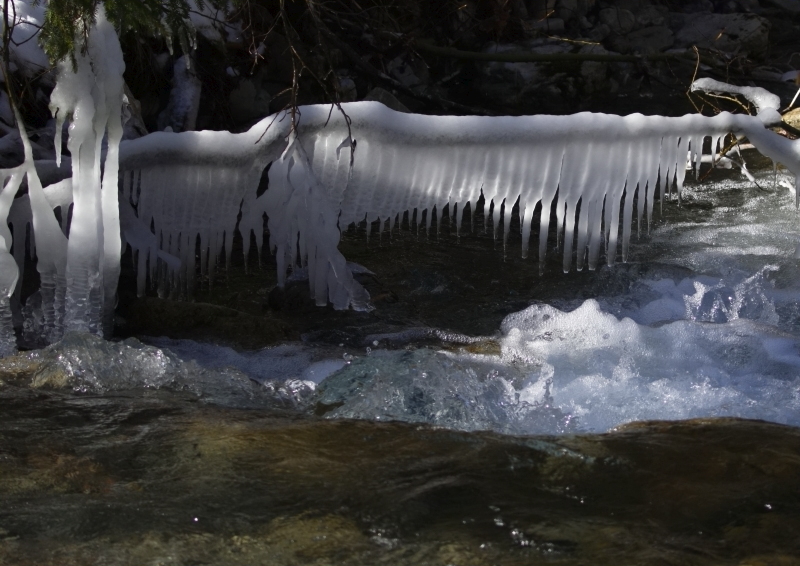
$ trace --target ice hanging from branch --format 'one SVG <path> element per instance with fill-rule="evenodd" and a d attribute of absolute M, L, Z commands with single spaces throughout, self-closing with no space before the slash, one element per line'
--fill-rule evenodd
<path fill-rule="evenodd" d="M 744 135 L 763 153 L 800 173 L 799 146 L 763 127 L 777 118 L 767 96 L 758 117 L 726 114 L 675 118 L 581 114 L 571 116 L 479 117 L 416 116 L 396 113 L 377 103 L 301 107 L 294 118 L 286 112 L 266 119 L 245 133 L 212 132 L 158 133 L 120 145 L 119 161 L 123 179 L 122 201 L 117 201 L 115 152 L 121 104 L 115 82 L 102 77 L 87 86 L 77 78 L 92 79 L 81 58 L 77 74 L 64 73 L 54 100 L 62 119 L 68 111 L 74 116 L 70 142 L 74 167 L 74 179 L 43 189 L 35 172 L 29 142 L 24 165 L 1 173 L 0 212 L 14 227 L 14 255 L 23 262 L 26 226 L 32 223 L 41 282 L 39 311 L 29 298 L 27 327 L 37 328 L 44 341 L 58 340 L 65 327 L 97 332 L 113 313 L 113 298 L 119 266 L 119 226 L 138 257 L 140 293 L 144 288 L 148 272 L 163 294 L 191 294 L 196 269 L 211 277 L 223 246 L 229 260 L 238 212 L 247 256 L 252 231 L 260 248 L 265 214 L 269 220 L 270 246 L 277 254 L 279 284 L 284 282 L 288 269 L 307 268 L 312 295 L 320 306 L 330 302 L 337 308 L 369 309 L 368 295 L 352 276 L 338 247 L 340 227 L 364 220 L 393 224 L 401 213 L 415 211 L 431 225 L 432 213 L 450 210 L 459 231 L 465 206 L 484 196 L 498 236 L 512 205 L 519 200 L 524 256 L 537 220 L 533 216 L 539 204 L 539 263 L 543 264 L 553 206 L 562 247 L 564 271 L 569 271 L 574 253 L 579 267 L 596 268 L 604 252 L 607 263 L 615 261 L 619 239 L 626 259 L 634 213 L 640 225 L 651 218 L 654 202 L 675 186 L 679 194 L 685 177 L 687 154 L 692 167 L 698 168 L 707 137 L 715 151 L 725 133 Z M 9 324 L 8 298 L 21 272 L 10 260 L 11 231 L 0 232 L 0 350 L 11 351 L 14 333 Z M 69 243 L 52 210 L 61 206 L 62 215 L 75 197 Z M 121 62 L 110 48 L 93 68 L 121 74 Z M 109 147 L 102 186 L 100 180 L 101 131 L 109 129 Z M 11 203 L 22 179 L 27 175 L 30 194 Z M 259 196 L 259 181 L 269 163 L 269 188 Z M 92 33 L 94 43 L 111 42 L 112 33 Z M 199 245 L 200 266 L 194 265 Z"/>
<path fill-rule="evenodd" d="M 13 326 L 10 300 L 16 286 L 19 274 L 19 270 L 13 256 L 11 254 L 12 235 L 7 223 L 7 217 L 24 173 L 23 167 L 0 172 L 0 357 L 10 354 L 16 350 L 16 343 Z"/>
<path fill-rule="evenodd" d="M 234 231 L 243 198 L 256 190 L 264 168 L 281 154 L 291 121 L 268 119 L 242 134 L 209 131 L 173 133 L 160 132 L 121 144 L 120 163 L 124 170 L 120 204 L 125 238 L 135 253 L 138 269 L 138 291 L 144 293 L 147 274 L 158 288 L 160 296 L 191 295 L 196 269 L 196 253 L 199 239 L 201 274 L 212 276 L 223 245 L 229 261 L 231 255 Z"/>
<path fill-rule="evenodd" d="M 121 252 L 117 180 L 118 174 L 118 150 L 122 132 L 122 96 L 124 63 L 116 32 L 106 19 L 102 4 L 98 9 L 95 26 L 89 31 L 85 49 L 76 53 L 76 70 L 69 61 L 60 65 L 58 81 L 51 97 L 51 107 L 57 122 L 55 138 L 57 157 L 60 161 L 61 127 L 67 118 L 71 120 L 68 146 L 72 156 L 73 178 L 43 189 L 35 167 L 30 143 L 20 116 L 16 115 L 25 152 L 25 162 L 17 168 L 0 172 L 3 184 L 0 200 L 0 219 L 3 225 L 0 247 L 0 350 L 7 353 L 16 346 L 8 302 L 19 282 L 19 274 L 24 263 L 28 225 L 32 228 L 31 254 L 36 253 L 36 266 L 40 276 L 40 287 L 36 295 L 28 298 L 25 307 L 25 331 L 34 334 L 37 342 L 49 343 L 60 339 L 65 329 L 99 333 L 111 327 Z M 68 241 L 66 225 L 60 226 L 52 209 L 61 205 L 65 225 L 68 204 L 74 201 Z M 14 199 L 23 177 L 27 177 L 28 195 Z M 106 132 L 106 158 L 101 182 L 101 156 Z M 7 222 L 13 224 L 14 258 L 9 254 L 12 241 Z"/>
<path fill-rule="evenodd" d="M 284 282 L 287 269 L 308 267 L 312 295 L 318 304 L 332 303 L 336 308 L 366 308 L 366 293 L 350 274 L 337 247 L 340 228 L 362 220 L 393 224 L 401 213 L 416 210 L 418 220 L 425 210 L 428 227 L 435 208 L 439 216 L 448 205 L 459 231 L 465 204 L 474 205 L 483 194 L 497 235 L 501 220 L 506 238 L 508 223 L 503 218 L 519 198 L 523 257 L 527 252 L 537 204 L 542 203 L 539 219 L 539 263 L 543 265 L 549 229 L 551 204 L 556 206 L 557 229 L 563 240 L 563 269 L 568 271 L 577 248 L 577 267 L 596 268 L 603 252 L 609 265 L 615 261 L 618 239 L 622 240 L 622 260 L 627 258 L 633 216 L 650 221 L 654 202 L 675 186 L 680 195 L 685 175 L 687 154 L 692 168 L 699 168 L 706 137 L 715 152 L 724 134 L 747 135 L 758 149 L 798 174 L 800 163 L 796 144 L 764 128 L 776 112 L 767 106 L 759 117 L 724 113 L 714 117 L 691 115 L 678 118 L 639 115 L 621 116 L 585 113 L 568 116 L 487 117 L 426 116 L 397 113 L 375 102 L 342 104 L 341 110 L 327 106 L 299 107 L 295 130 L 287 113 L 267 118 L 244 134 L 200 132 L 151 136 L 123 144 L 123 169 L 132 170 L 126 198 L 139 201 L 139 217 L 147 226 L 152 222 L 163 249 L 182 258 L 180 274 L 170 276 L 171 285 L 191 286 L 196 238 L 201 240 L 202 273 L 210 272 L 224 240 L 229 257 L 233 202 L 243 199 L 241 229 L 247 254 L 252 231 L 260 246 L 263 214 L 268 216 L 271 249 L 277 253 L 279 284 Z M 268 191 L 257 197 L 259 171 L 271 161 Z M 617 232 L 622 217 L 622 236 Z"/>
<path fill-rule="evenodd" d="M 104 8 L 99 5 L 95 26 L 89 33 L 85 50 L 75 53 L 76 69 L 69 60 L 60 63 L 57 84 L 51 95 L 50 107 L 56 119 L 55 140 L 57 162 L 60 158 L 62 125 L 66 119 L 70 119 L 68 147 L 72 157 L 73 212 L 70 228 L 67 254 L 64 326 L 66 330 L 88 331 L 94 333 L 111 332 L 121 251 L 117 179 L 118 175 L 118 149 L 122 134 L 123 73 L 125 68 L 121 49 L 114 27 L 106 20 Z M 102 141 L 107 132 L 107 148 L 103 172 L 101 176 Z"/>

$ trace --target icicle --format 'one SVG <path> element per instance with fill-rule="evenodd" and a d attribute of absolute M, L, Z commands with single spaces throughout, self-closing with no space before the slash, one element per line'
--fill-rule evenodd
<path fill-rule="evenodd" d="M 519 214 L 521 237 L 521 257 L 524 259 L 528 258 L 531 231 L 532 227 L 532 219 L 535 206 L 531 207 L 525 205 L 524 203 L 520 202 L 519 207 Z"/>
<path fill-rule="evenodd" d="M 10 301 L 17 285 L 19 270 L 14 257 L 9 253 L 12 245 L 12 235 L 7 223 L 7 217 L 23 176 L 24 168 L 20 167 L 15 170 L 0 172 L 0 358 L 16 351 L 16 339 L 13 326 L 13 319 Z M 18 246 L 23 244 L 19 241 Z"/>
<path fill-rule="evenodd" d="M 777 162 L 774 161 L 772 162 L 773 166 L 773 189 L 776 189 L 778 185 L 777 182 L 777 178 L 778 166 Z"/>
<path fill-rule="evenodd" d="M 104 8 L 99 6 L 95 26 L 89 33 L 86 51 L 76 54 L 77 68 L 69 61 L 61 63 L 59 78 L 51 96 L 51 109 L 56 118 L 56 153 L 60 161 L 60 140 L 64 118 L 72 116 L 68 146 L 72 155 L 74 204 L 66 260 L 66 307 L 64 323 L 67 329 L 101 333 L 104 324 L 102 312 L 106 311 L 105 328 L 110 331 L 113 320 L 113 309 L 119 269 L 120 248 L 117 176 L 117 148 L 122 135 L 121 119 L 124 63 L 116 33 L 105 17 Z M 103 134 L 107 128 L 109 133 L 105 177 L 101 188 L 100 160 Z"/>
<path fill-rule="evenodd" d="M 208 231 L 209 246 L 227 244 L 230 231 L 219 212 L 211 225 L 201 227 L 205 207 L 218 212 L 228 183 L 207 180 L 215 170 L 237 171 L 242 191 L 231 191 L 232 216 L 244 196 L 241 230 L 255 233 L 260 246 L 263 212 L 267 212 L 271 248 L 277 255 L 279 284 L 284 283 L 287 270 L 297 262 L 308 263 L 315 300 L 332 302 L 338 308 L 350 307 L 364 297 L 352 281 L 336 246 L 340 227 L 362 219 L 390 219 L 390 231 L 396 215 L 409 213 L 409 229 L 415 221 L 420 230 L 424 210 L 428 229 L 436 209 L 438 233 L 444 205 L 451 205 L 458 236 L 466 203 L 470 204 L 470 224 L 474 226 L 477 200 L 483 196 L 485 217 L 491 211 L 495 234 L 503 221 L 505 242 L 508 232 L 507 206 L 519 200 L 524 255 L 535 208 L 540 205 L 539 262 L 543 270 L 551 210 L 555 205 L 558 235 L 563 236 L 564 269 L 569 270 L 577 228 L 579 266 L 596 267 L 603 247 L 609 263 L 614 262 L 621 213 L 623 260 L 627 260 L 635 197 L 639 230 L 647 216 L 649 230 L 655 198 L 663 201 L 674 180 L 680 197 L 688 158 L 697 171 L 705 135 L 718 145 L 720 136 L 730 131 L 756 139 L 766 153 L 796 162 L 791 144 L 766 130 L 759 118 L 726 114 L 677 118 L 583 114 L 571 116 L 483 117 L 421 116 L 396 113 L 374 102 L 343 104 L 346 116 L 325 106 L 301 107 L 299 124 L 286 143 L 290 120 L 285 113 L 268 118 L 245 134 L 200 132 L 189 134 L 155 134 L 142 141 L 131 142 L 132 163 L 126 169 L 142 169 L 140 217 L 154 220 L 157 232 L 177 223 L 175 233 Z M 270 189 L 259 198 L 254 198 L 259 176 L 267 162 L 277 159 L 270 170 Z M 191 218 L 167 212 L 168 202 L 157 195 L 159 188 L 173 192 L 173 210 L 193 209 Z M 189 180 L 176 173 L 182 167 L 206 167 L 198 180 Z M 359 141 L 355 154 L 350 154 L 350 134 Z M 191 194 L 183 185 L 194 185 Z"/>

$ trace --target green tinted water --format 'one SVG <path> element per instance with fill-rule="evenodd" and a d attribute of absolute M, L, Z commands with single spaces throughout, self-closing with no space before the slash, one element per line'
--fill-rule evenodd
<path fill-rule="evenodd" d="M 0 564 L 404 564 L 769 565 L 800 564 L 800 430 L 767 423 L 726 419 L 631 425 L 605 435 L 554 437 L 508 437 L 487 433 L 461 433 L 408 424 L 321 420 L 278 413 L 214 408 L 174 394 L 153 391 L 101 397 L 80 397 L 5 385 L 0 393 Z"/>

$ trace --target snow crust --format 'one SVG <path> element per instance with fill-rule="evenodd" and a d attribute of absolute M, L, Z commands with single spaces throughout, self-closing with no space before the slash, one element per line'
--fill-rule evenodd
<path fill-rule="evenodd" d="M 288 129 L 288 121 L 274 123 L 262 139 L 266 126 L 262 124 L 243 134 L 207 131 L 174 133 L 160 132 L 121 144 L 121 163 L 129 172 L 125 174 L 122 190 L 122 208 L 126 210 L 125 223 L 126 241 L 136 253 L 139 270 L 138 291 L 143 295 L 148 275 L 162 296 L 190 294 L 193 290 L 196 269 L 212 277 L 223 246 L 227 259 L 231 257 L 234 230 L 242 201 L 248 193 L 254 195 L 263 170 L 269 162 L 279 157 L 282 149 L 276 141 L 282 139 Z M 159 254 L 159 249 L 177 261 L 165 262 Z M 195 262 L 199 244 L 200 266 Z"/>
<path fill-rule="evenodd" d="M 377 103 L 365 102 L 342 105 L 347 116 L 323 106 L 302 108 L 297 137 L 269 171 L 270 189 L 258 199 L 245 200 L 250 218 L 268 214 L 271 247 L 277 251 L 280 279 L 285 269 L 300 263 L 337 265 L 337 251 L 326 245 L 339 240 L 332 228 L 364 220 L 392 228 L 401 213 L 416 210 L 420 219 L 424 213 L 429 230 L 435 209 L 438 217 L 447 205 L 459 230 L 467 202 L 473 211 L 479 196 L 484 195 L 496 235 L 514 203 L 519 199 L 523 256 L 527 256 L 534 211 L 541 201 L 538 261 L 544 266 L 551 205 L 555 205 L 565 273 L 571 266 L 573 251 L 577 246 L 577 268 L 596 269 L 603 251 L 608 265 L 616 260 L 618 240 L 622 241 L 622 260 L 627 258 L 634 208 L 634 197 L 638 192 L 637 227 L 641 231 L 644 217 L 650 222 L 655 200 L 683 187 L 686 154 L 695 171 L 702 158 L 703 139 L 710 137 L 715 152 L 722 137 L 730 131 L 747 132 L 762 151 L 797 170 L 796 148 L 789 142 L 765 130 L 759 118 L 726 114 L 711 118 L 696 116 L 669 118 L 636 114 L 624 117 L 585 113 L 569 116 L 486 117 L 419 116 L 395 112 Z M 345 289 L 352 304 L 360 301 L 360 290 L 347 280 L 347 273 L 336 267 L 337 286 L 328 285 L 328 300 L 341 309 Z M 325 273 L 319 273 L 313 293 L 319 303 L 324 302 Z M 242 220 L 243 234 L 252 226 Z M 617 231 L 622 217 L 622 235 Z"/>

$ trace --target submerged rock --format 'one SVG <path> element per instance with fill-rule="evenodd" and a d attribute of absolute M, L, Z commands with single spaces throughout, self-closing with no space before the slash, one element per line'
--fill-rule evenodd
<path fill-rule="evenodd" d="M 513 438 L 483 433 L 462 433 L 416 425 L 289 418 L 275 413 L 227 411 L 166 397 L 67 398 L 40 393 L 35 400 L 2 394 L 0 406 L 0 563 L 37 565 L 199 563 L 235 565 L 357 565 L 382 563 L 403 565 L 496 564 L 644 565 L 795 564 L 800 559 L 798 497 L 800 434 L 795 428 L 733 419 L 638 423 L 605 435 Z"/>

